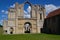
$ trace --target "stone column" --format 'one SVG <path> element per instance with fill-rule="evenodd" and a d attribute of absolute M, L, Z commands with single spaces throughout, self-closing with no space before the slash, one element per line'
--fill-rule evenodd
<path fill-rule="evenodd" d="M 7 27 L 7 34 L 10 34 L 10 27 Z"/>

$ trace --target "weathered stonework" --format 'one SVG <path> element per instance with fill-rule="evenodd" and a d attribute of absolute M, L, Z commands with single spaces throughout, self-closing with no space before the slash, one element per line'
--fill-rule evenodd
<path fill-rule="evenodd" d="M 3 26 L 4 34 L 18 34 L 31 33 L 41 33 L 41 28 L 43 28 L 44 17 L 45 18 L 46 17 L 45 12 L 45 8 L 40 5 L 34 5 L 28 2 L 23 2 L 25 3 L 21 4 L 16 3 L 14 8 L 10 8 L 8 11 L 8 21 L 6 22 L 4 22 L 4 28 Z M 26 3 L 30 5 L 31 6 L 31 10 L 30 15 L 31 13 L 31 18 L 24 18 L 24 6 Z M 26 32 L 25 25 L 25 24 L 29 24 L 29 27 L 26 28 L 30 28 L 28 30 L 28 32 Z M 7 24 L 7 25 L 6 26 L 6 24 Z"/>

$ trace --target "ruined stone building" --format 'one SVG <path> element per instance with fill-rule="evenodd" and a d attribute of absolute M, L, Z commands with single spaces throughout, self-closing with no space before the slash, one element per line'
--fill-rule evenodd
<path fill-rule="evenodd" d="M 8 11 L 8 20 L 4 20 L 3 25 L 4 34 L 19 34 L 32 33 L 41 33 L 41 28 L 43 28 L 44 17 L 45 18 L 46 17 L 45 13 L 45 9 L 44 6 L 39 5 L 37 4 L 33 4 L 27 1 L 21 4 L 17 3 L 15 3 L 15 7 L 13 8 L 9 8 Z M 24 6 L 25 4 L 29 4 L 31 8 L 30 15 L 29 19 L 28 17 L 24 17 Z"/>

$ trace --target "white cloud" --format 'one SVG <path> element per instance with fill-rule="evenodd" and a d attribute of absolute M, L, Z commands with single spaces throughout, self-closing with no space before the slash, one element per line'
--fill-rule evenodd
<path fill-rule="evenodd" d="M 30 13 L 31 9 L 31 7 L 29 5 L 27 9 L 28 13 Z"/>
<path fill-rule="evenodd" d="M 27 15 L 27 13 L 24 9 L 24 14 Z"/>
<path fill-rule="evenodd" d="M 0 20 L 0 24 L 2 25 L 3 24 L 3 20 Z"/>
<path fill-rule="evenodd" d="M 25 13 L 24 18 L 30 18 L 30 14 L 31 8 L 29 5 L 26 12 L 24 9 L 24 15 Z"/>
<path fill-rule="evenodd" d="M 45 15 L 49 14 L 48 13 L 57 9 L 60 8 L 59 6 L 56 6 L 52 4 L 47 4 L 49 5 L 45 5 L 46 11 L 47 14 Z"/>
<path fill-rule="evenodd" d="M 4 13 L 6 11 L 3 10 L 0 12 Z"/>
<path fill-rule="evenodd" d="M 3 10 L 0 12 L 5 13 L 1 16 L 3 19 L 1 21 L 0 19 L 0 24 L 3 25 L 3 20 L 4 19 L 6 20 L 7 19 L 7 15 L 3 15 L 8 13 L 8 11 Z"/>
<path fill-rule="evenodd" d="M 2 13 L 7 14 L 8 14 L 8 11 L 2 10 L 1 11 Z"/>
<path fill-rule="evenodd" d="M 5 11 L 5 14 L 8 14 L 8 11 Z"/>
<path fill-rule="evenodd" d="M 2 13 L 7 14 L 8 14 L 8 11 L 4 10 L 1 10 Z M 14 8 L 15 6 L 15 4 L 11 5 L 10 7 Z"/>
<path fill-rule="evenodd" d="M 24 10 L 24 18 L 30 18 L 30 15 L 28 14 L 29 13 Z"/>
<path fill-rule="evenodd" d="M 10 7 L 14 8 L 15 6 L 15 4 L 11 5 Z"/>

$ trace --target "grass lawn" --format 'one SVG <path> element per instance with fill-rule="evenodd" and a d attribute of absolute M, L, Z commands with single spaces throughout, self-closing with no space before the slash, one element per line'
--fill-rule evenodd
<path fill-rule="evenodd" d="M 22 34 L 10 35 L 6 35 L 0 34 L 0 40 L 60 40 L 60 35 L 56 35 L 48 34 Z M 0 29 L 0 31 L 1 31 L 1 30 Z"/>

